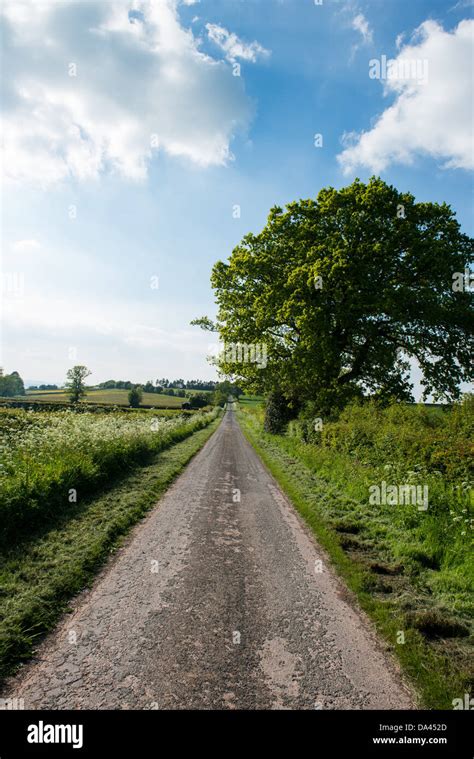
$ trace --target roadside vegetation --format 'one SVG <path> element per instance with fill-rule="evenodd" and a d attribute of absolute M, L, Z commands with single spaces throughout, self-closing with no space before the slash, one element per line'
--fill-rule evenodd
<path fill-rule="evenodd" d="M 40 636 L 52 628 L 71 597 L 89 583 L 100 566 L 116 548 L 127 531 L 152 507 L 189 460 L 202 446 L 219 424 L 221 412 L 216 410 L 169 419 L 145 412 L 105 414 L 76 413 L 72 412 L 38 413 L 12 410 L 0 412 L 0 435 L 2 450 L 0 513 L 3 532 L 0 557 L 0 678 L 12 672 L 19 662 L 29 657 Z"/>
<path fill-rule="evenodd" d="M 47 519 L 55 519 L 59 511 L 67 511 L 71 504 L 92 493 L 111 478 L 138 465 L 146 463 L 152 455 L 171 446 L 210 423 L 215 416 L 215 411 L 183 417 L 165 418 L 149 413 L 76 413 L 72 410 L 52 412 L 37 412 L 0 409 L 0 514 L 1 518 L 0 545 L 9 541 L 21 531 L 30 530 Z"/>
<path fill-rule="evenodd" d="M 471 692 L 474 672 L 472 666 L 474 569 L 472 559 L 474 516 L 472 495 L 473 463 L 474 401 L 468 396 L 464 402 L 445 409 L 397 403 L 384 407 L 374 402 L 352 404 L 323 424 L 304 418 L 288 422 L 279 434 L 264 432 L 265 406 L 256 400 L 240 404 L 239 418 L 245 433 L 316 535 L 335 566 L 393 648 L 420 693 L 422 704 L 429 708 L 453 708 L 453 700 Z M 418 508 L 416 504 L 371 503 L 370 490 L 383 482 L 427 486 L 428 509 Z"/>

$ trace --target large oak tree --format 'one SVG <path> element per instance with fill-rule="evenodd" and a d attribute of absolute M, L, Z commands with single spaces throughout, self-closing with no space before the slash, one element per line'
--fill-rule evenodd
<path fill-rule="evenodd" d="M 363 392 L 410 399 L 409 359 L 416 359 L 421 369 L 425 393 L 448 399 L 458 398 L 460 382 L 468 380 L 472 356 L 473 314 L 469 289 L 458 286 L 461 278 L 473 260 L 474 240 L 463 234 L 451 208 L 446 203 L 416 202 L 412 194 L 399 192 L 378 178 L 372 178 L 367 185 L 358 180 L 340 191 L 330 187 L 320 191 L 316 200 L 302 200 L 271 209 L 266 226 L 259 234 L 247 234 L 226 262 L 216 262 L 211 276 L 219 308 L 216 327 L 224 344 L 267 344 L 268 355 L 267 367 L 220 358 L 221 370 L 247 382 L 247 386 L 258 391 L 281 390 L 287 398 L 317 399 L 322 409 L 341 404 L 352 395 Z M 206 317 L 195 321 L 205 328 L 213 327 Z"/>

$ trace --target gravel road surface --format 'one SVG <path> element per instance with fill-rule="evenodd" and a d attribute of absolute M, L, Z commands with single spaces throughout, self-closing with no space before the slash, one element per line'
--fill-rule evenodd
<path fill-rule="evenodd" d="M 8 683 L 3 697 L 23 698 L 27 709 L 281 709 L 372 709 L 413 708 L 412 696 L 403 684 L 395 663 L 328 564 L 325 556 L 241 432 L 231 409 L 218 429 L 149 515 L 137 526 L 88 591 L 83 592 L 58 627 L 38 648 L 36 658 Z"/>

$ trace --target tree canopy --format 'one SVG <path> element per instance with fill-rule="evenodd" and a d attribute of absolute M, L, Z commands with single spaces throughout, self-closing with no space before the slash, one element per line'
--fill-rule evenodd
<path fill-rule="evenodd" d="M 450 205 L 416 201 L 412 194 L 400 192 L 374 176 L 366 185 L 358 180 L 340 191 L 331 187 L 320 190 L 316 200 L 306 199 L 271 209 L 266 226 L 259 234 L 247 234 L 226 262 L 215 263 L 211 278 L 219 308 L 216 326 L 207 317 L 194 321 L 206 329 L 216 328 L 224 344 L 266 344 L 267 364 L 238 360 L 225 349 L 219 360 L 220 370 L 245 382 L 248 388 L 258 392 L 278 389 L 289 399 L 296 397 L 302 400 L 317 398 L 321 407 L 340 405 L 354 395 L 365 393 L 411 400 L 410 359 L 415 359 L 420 367 L 425 394 L 452 400 L 459 396 L 459 384 L 470 377 L 474 320 L 469 290 L 452 285 L 473 261 L 474 240 L 463 234 Z"/>
<path fill-rule="evenodd" d="M 9 374 L 0 373 L 0 397 L 8 397 L 21 396 L 25 395 L 25 391 L 24 384 L 22 379 L 17 371 L 14 371 Z"/>

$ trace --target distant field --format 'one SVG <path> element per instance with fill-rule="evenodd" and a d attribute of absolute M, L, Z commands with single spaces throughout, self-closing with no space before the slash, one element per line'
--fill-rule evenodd
<path fill-rule="evenodd" d="M 87 392 L 85 399 L 86 402 L 90 403 L 120 405 L 128 406 L 128 390 L 118 389 L 96 390 L 94 389 Z M 147 405 L 151 405 L 157 407 L 173 407 L 180 408 L 182 404 L 187 399 L 172 396 L 143 392 L 142 404 Z M 44 390 L 40 391 L 27 391 L 27 397 L 33 400 L 53 402 L 66 402 L 70 399 L 64 390 Z"/>
<path fill-rule="evenodd" d="M 260 404 L 264 399 L 263 396 L 256 396 L 244 395 L 239 397 L 239 403 L 244 404 L 250 405 L 251 406 Z"/>

